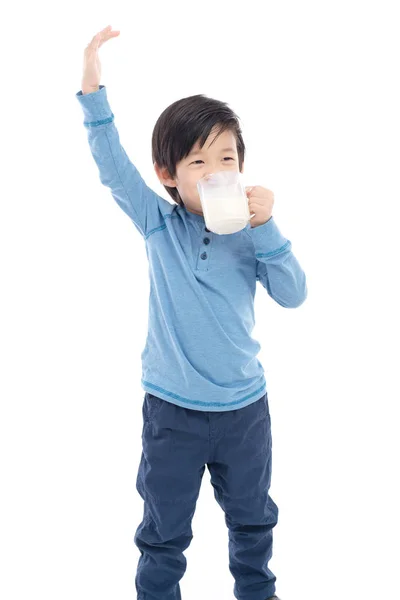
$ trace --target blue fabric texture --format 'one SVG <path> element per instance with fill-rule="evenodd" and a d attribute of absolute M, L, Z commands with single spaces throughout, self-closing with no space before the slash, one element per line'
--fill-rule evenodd
<path fill-rule="evenodd" d="M 142 355 L 142 386 L 145 391 L 178 406 L 199 411 L 229 411 L 245 407 L 263 397 L 267 390 L 263 366 L 257 357 L 261 346 L 251 335 L 255 324 L 254 301 L 257 280 L 271 298 L 284 308 L 296 308 L 306 300 L 307 287 L 305 274 L 293 253 L 291 243 L 280 231 L 273 216 L 264 224 L 253 228 L 248 224 L 244 229 L 234 234 L 218 235 L 207 230 L 204 217 L 168 201 L 149 188 L 121 145 L 113 114 L 107 98 L 106 87 L 102 84 L 98 91 L 83 95 L 81 90 L 75 95 L 82 108 L 90 150 L 98 169 L 101 183 L 109 188 L 114 199 L 131 220 L 144 241 L 149 264 L 150 285 L 148 335 Z"/>
<path fill-rule="evenodd" d="M 135 533 L 134 541 L 140 552 L 135 581 L 138 600 L 181 600 L 180 581 L 186 571 L 187 563 L 184 553 L 192 541 L 193 533 L 191 526 L 206 464 L 209 470 L 215 498 L 225 514 L 225 520 L 228 530 L 229 569 L 234 579 L 234 596 L 239 600 L 267 600 L 276 592 L 276 575 L 267 567 L 273 553 L 273 529 L 278 521 L 279 509 L 270 495 L 272 450 L 271 419 L 267 394 L 244 408 L 218 412 L 192 410 L 173 404 L 146 392 L 142 408 L 143 420 L 142 444 L 143 448 L 135 486 L 144 501 L 143 518 Z"/>

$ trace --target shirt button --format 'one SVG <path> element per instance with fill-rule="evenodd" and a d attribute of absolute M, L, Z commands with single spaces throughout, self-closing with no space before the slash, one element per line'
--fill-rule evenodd
<path fill-rule="evenodd" d="M 208 245 L 210 242 L 210 240 L 207 236 L 206 239 L 205 237 L 203 241 L 204 243 L 204 244 Z"/>
<path fill-rule="evenodd" d="M 208 253 L 204 252 L 201 254 L 201 259 L 205 260 L 207 258 L 207 254 Z"/>

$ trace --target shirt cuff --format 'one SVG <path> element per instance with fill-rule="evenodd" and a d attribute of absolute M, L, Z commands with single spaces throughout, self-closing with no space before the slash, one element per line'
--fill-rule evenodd
<path fill-rule="evenodd" d="M 84 125 L 88 128 L 97 126 L 108 123 L 114 119 L 114 116 L 111 110 L 107 97 L 106 87 L 104 85 L 100 85 L 98 90 L 95 92 L 83 94 L 81 90 L 75 95 L 83 110 L 84 116 Z"/>
<path fill-rule="evenodd" d="M 291 248 L 291 242 L 286 238 L 282 234 L 277 226 L 273 216 L 265 223 L 255 227 L 251 227 L 250 222 L 246 225 L 246 229 L 254 244 L 257 258 L 264 258 L 281 252 L 284 250 Z"/>

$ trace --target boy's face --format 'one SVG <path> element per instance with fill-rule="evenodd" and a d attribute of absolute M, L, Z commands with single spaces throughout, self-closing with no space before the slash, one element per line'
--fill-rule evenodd
<path fill-rule="evenodd" d="M 188 156 L 177 164 L 177 170 L 175 179 L 168 178 L 166 169 L 160 169 L 156 163 L 154 165 L 155 170 L 160 181 L 164 185 L 171 187 L 177 187 L 180 195 L 187 209 L 191 212 L 202 215 L 203 213 L 197 186 L 198 180 L 208 174 L 224 170 L 239 171 L 239 161 L 236 143 L 236 139 L 232 131 L 225 131 L 216 138 L 218 128 L 213 128 L 201 151 L 198 140 Z"/>

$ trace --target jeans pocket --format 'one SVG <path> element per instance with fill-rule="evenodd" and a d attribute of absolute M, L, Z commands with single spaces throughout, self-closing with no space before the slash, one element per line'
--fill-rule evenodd
<path fill-rule="evenodd" d="M 262 401 L 263 409 L 263 417 L 271 418 L 270 417 L 269 404 L 268 399 L 268 395 L 269 394 L 265 393 L 261 400 Z"/>
<path fill-rule="evenodd" d="M 162 399 L 146 391 L 143 406 L 143 420 L 148 423 L 151 423 L 163 405 L 165 401 Z"/>

